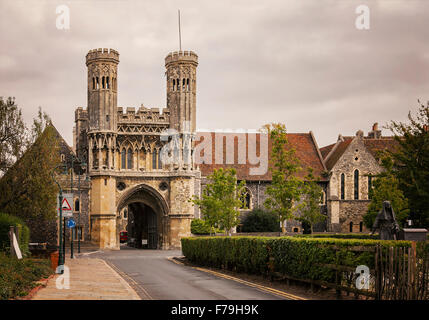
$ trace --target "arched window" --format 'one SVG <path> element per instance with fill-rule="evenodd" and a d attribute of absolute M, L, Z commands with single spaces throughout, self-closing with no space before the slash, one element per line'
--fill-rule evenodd
<path fill-rule="evenodd" d="M 353 222 L 350 222 L 349 225 L 349 232 L 353 232 Z"/>
<path fill-rule="evenodd" d="M 175 87 L 176 83 L 175 79 L 173 79 L 173 89 L 171 90 L 175 91 Z"/>
<path fill-rule="evenodd" d="M 152 169 L 157 169 L 157 151 L 155 148 L 152 155 Z"/>
<path fill-rule="evenodd" d="M 187 78 L 186 83 L 187 87 L 187 91 L 191 90 L 190 89 L 189 82 L 189 78 Z"/>
<path fill-rule="evenodd" d="M 122 149 L 121 156 L 121 167 L 122 169 L 126 169 L 126 151 L 125 149 L 126 148 Z"/>
<path fill-rule="evenodd" d="M 65 162 L 65 155 L 63 154 L 61 154 L 60 158 L 61 156 L 61 162 Z"/>
<path fill-rule="evenodd" d="M 345 175 L 343 172 L 341 175 L 341 200 L 344 200 L 345 198 Z"/>
<path fill-rule="evenodd" d="M 133 154 L 131 148 L 128 149 L 127 163 L 127 167 L 128 169 L 132 169 L 133 167 Z"/>
<path fill-rule="evenodd" d="M 99 77 L 96 77 L 96 88 L 98 91 L 99 87 Z"/>
<path fill-rule="evenodd" d="M 363 222 L 360 222 L 359 225 L 359 232 L 363 232 Z"/>
<path fill-rule="evenodd" d="M 104 90 L 105 86 L 105 78 L 103 75 L 102 80 L 102 87 Z"/>
<path fill-rule="evenodd" d="M 180 89 L 180 83 L 179 79 L 176 79 L 176 90 L 179 91 Z"/>
<path fill-rule="evenodd" d="M 74 211 L 79 212 L 80 212 L 80 202 L 78 198 L 75 200 L 74 209 Z"/>
<path fill-rule="evenodd" d="M 106 77 L 106 88 L 109 89 L 110 89 L 109 82 L 109 77 Z"/>
<path fill-rule="evenodd" d="M 356 169 L 354 172 L 354 198 L 355 200 L 359 199 L 359 170 Z"/>
<path fill-rule="evenodd" d="M 372 197 L 372 191 L 371 193 L 372 187 L 372 176 L 370 173 L 368 176 L 368 199 L 371 199 Z"/>
<path fill-rule="evenodd" d="M 128 212 L 126 208 L 123 213 L 123 218 L 126 219 L 127 219 L 128 215 Z"/>
<path fill-rule="evenodd" d="M 95 83 L 95 79 L 93 76 L 92 81 L 93 85 L 93 89 L 95 89 L 96 88 Z"/>
<path fill-rule="evenodd" d="M 159 152 L 158 155 L 158 169 L 162 169 L 161 153 L 162 152 Z"/>
<path fill-rule="evenodd" d="M 185 78 L 183 78 L 182 81 L 182 89 L 184 92 L 185 88 Z"/>

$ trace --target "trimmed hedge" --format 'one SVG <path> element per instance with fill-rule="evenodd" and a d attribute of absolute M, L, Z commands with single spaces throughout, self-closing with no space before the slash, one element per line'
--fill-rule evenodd
<path fill-rule="evenodd" d="M 191 222 L 191 233 L 197 235 L 209 235 L 211 232 L 211 228 L 210 226 L 205 220 L 201 219 L 193 219 Z M 218 228 L 214 228 L 214 232 L 217 233 L 223 232 L 224 231 Z M 213 229 L 212 232 L 213 234 Z"/>
<path fill-rule="evenodd" d="M 301 234 L 295 235 L 295 237 L 299 237 L 304 238 L 302 237 L 309 238 L 325 238 L 344 239 L 365 239 L 378 240 L 380 239 L 379 234 L 373 234 L 375 235 L 367 234 L 357 234 L 352 233 L 348 234 L 347 233 L 343 234 Z"/>
<path fill-rule="evenodd" d="M 286 237 L 273 238 L 269 237 L 247 237 L 214 237 L 182 238 L 182 252 L 189 261 L 201 265 L 232 270 L 242 272 L 267 275 L 273 271 L 293 277 L 302 279 L 323 280 L 331 283 L 335 281 L 335 271 L 324 264 L 336 264 L 355 268 L 360 265 L 364 265 L 374 269 L 374 251 L 358 251 L 350 250 L 351 247 L 375 247 L 378 243 L 383 247 L 411 247 L 411 241 L 391 241 L 356 239 L 349 239 Z"/>
<path fill-rule="evenodd" d="M 19 260 L 8 256 L 4 253 L 0 252 L 0 300 L 5 300 L 27 295 L 29 291 L 37 285 L 36 282 L 43 278 L 46 278 L 53 273 L 48 259 L 44 260 L 28 259 L 27 258 Z"/>
<path fill-rule="evenodd" d="M 29 251 L 28 247 L 30 236 L 30 231 L 29 229 L 22 219 L 8 214 L 0 213 L 0 251 L 6 251 L 6 252 L 10 250 L 10 240 L 8 234 L 11 226 L 15 226 L 19 228 L 19 239 L 17 239 L 23 256 L 28 255 Z"/>

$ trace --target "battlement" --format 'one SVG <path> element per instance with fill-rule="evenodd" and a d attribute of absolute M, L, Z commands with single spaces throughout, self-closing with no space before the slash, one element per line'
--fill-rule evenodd
<path fill-rule="evenodd" d="M 125 108 L 119 107 L 117 108 L 118 122 L 124 123 L 129 122 L 137 122 L 141 123 L 156 122 L 168 122 L 170 113 L 169 109 L 166 108 L 162 109 L 162 114 L 159 108 L 147 108 L 142 105 L 137 110 L 133 107 L 126 107 L 126 113 L 123 112 Z"/>
<path fill-rule="evenodd" d="M 88 114 L 87 110 L 83 109 L 83 107 L 77 107 L 75 111 L 75 121 L 82 120 L 88 120 Z"/>
<path fill-rule="evenodd" d="M 101 48 L 97 48 L 99 49 L 94 49 L 89 51 L 86 56 L 86 65 L 96 60 L 103 60 L 115 63 L 119 63 L 119 52 L 113 49 Z"/>
<path fill-rule="evenodd" d="M 171 64 L 177 62 L 185 62 L 192 63 L 196 65 L 198 65 L 198 55 L 192 51 L 176 51 L 168 54 L 165 59 L 165 66 L 167 67 Z"/>

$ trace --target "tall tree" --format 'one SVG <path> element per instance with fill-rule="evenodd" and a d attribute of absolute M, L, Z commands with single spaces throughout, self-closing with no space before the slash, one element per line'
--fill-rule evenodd
<path fill-rule="evenodd" d="M 392 131 L 399 145 L 398 149 L 390 153 L 394 161 L 394 172 L 396 177 L 399 181 L 399 187 L 403 192 L 408 201 L 410 210 L 410 217 L 416 226 L 429 227 L 429 207 L 428 203 L 429 195 L 429 102 L 425 105 L 418 101 L 420 105 L 417 115 L 413 117 L 409 111 L 408 115 L 409 123 L 405 123 L 392 121 L 388 126 Z"/>
<path fill-rule="evenodd" d="M 238 225 L 239 221 L 240 208 L 243 207 L 245 191 L 245 180 L 238 183 L 235 169 L 225 169 L 221 168 L 215 171 L 208 178 L 211 182 L 206 185 L 202 192 L 201 199 L 197 196 L 189 200 L 199 207 L 203 215 L 203 219 L 207 221 L 211 227 L 222 227 L 228 235 L 231 235 L 232 228 Z"/>
<path fill-rule="evenodd" d="M 399 225 L 403 225 L 409 213 L 408 202 L 403 193 L 399 188 L 399 180 L 395 175 L 393 169 L 393 161 L 389 155 L 384 155 L 382 158 L 382 165 L 385 169 L 385 171 L 374 177 L 373 183 L 373 187 L 370 191 L 370 195 L 371 201 L 368 207 L 367 213 L 364 215 L 363 220 L 367 228 L 371 230 L 377 215 L 382 208 L 384 200 L 390 201 L 391 204 L 396 216 Z"/>
<path fill-rule="evenodd" d="M 320 205 L 322 194 L 322 188 L 318 185 L 313 173 L 313 168 L 308 168 L 309 172 L 305 179 L 305 182 L 303 188 L 303 201 L 300 207 L 300 214 L 296 219 L 302 222 L 307 223 L 310 227 L 311 233 L 313 233 L 313 228 L 316 223 L 322 222 L 326 220 L 326 216 L 321 213 Z"/>
<path fill-rule="evenodd" d="M 4 174 L 23 153 L 26 147 L 27 133 L 26 127 L 24 123 L 21 111 L 15 103 L 15 99 L 10 97 L 5 100 L 0 96 L 0 177 L 4 175 Z"/>
<path fill-rule="evenodd" d="M 286 233 L 286 221 L 290 219 L 294 218 L 294 214 L 298 209 L 295 205 L 300 199 L 302 191 L 303 181 L 296 175 L 301 169 L 298 159 L 295 154 L 295 149 L 290 146 L 287 137 L 286 128 L 284 124 L 274 124 L 265 125 L 262 130 L 268 134 L 272 143 L 271 162 L 270 169 L 272 176 L 272 183 L 267 188 L 266 192 L 268 196 L 264 204 L 267 209 L 277 214 L 282 227 L 282 232 Z"/>

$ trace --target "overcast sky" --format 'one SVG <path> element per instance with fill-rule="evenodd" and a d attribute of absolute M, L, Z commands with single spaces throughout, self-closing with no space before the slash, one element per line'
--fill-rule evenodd
<path fill-rule="evenodd" d="M 389 120 L 405 121 L 408 112 L 417 110 L 417 98 L 429 101 L 429 1 L 395 0 L 371 1 L 336 0 L 224 1 L 147 1 L 83 0 L 79 1 L 31 0 L 0 0 L 0 96 L 14 96 L 29 124 L 40 106 L 50 115 L 61 134 L 71 145 L 75 107 L 80 106 L 86 107 L 86 76 L 85 55 L 92 48 L 115 48 L 120 54 L 118 81 L 118 107 L 139 107 L 143 102 L 146 107 L 164 107 L 166 102 L 164 67 L 164 59 L 168 52 L 178 50 L 178 27 L 177 10 L 181 9 L 182 31 L 182 49 L 195 51 L 200 58 L 197 73 L 197 128 L 202 129 L 233 129 L 238 128 L 257 129 L 267 122 L 284 122 L 289 132 L 304 132 L 313 131 L 320 147 L 335 142 L 339 133 L 353 135 L 360 129 L 367 133 L 375 121 L 384 126 Z M 359 30 L 355 27 L 356 7 L 365 3 L 370 9 L 370 30 Z M 56 6 L 66 4 L 70 9 L 70 30 L 56 29 Z"/>

